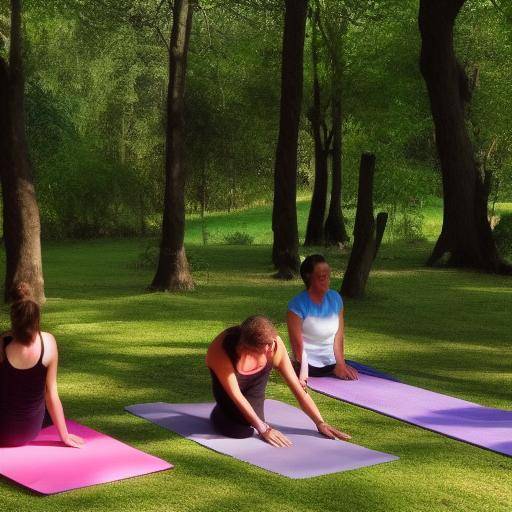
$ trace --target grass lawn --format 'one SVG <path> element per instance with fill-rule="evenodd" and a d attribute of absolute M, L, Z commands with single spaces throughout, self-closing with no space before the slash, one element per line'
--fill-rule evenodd
<path fill-rule="evenodd" d="M 201 245 L 200 221 L 190 220 L 187 249 L 195 271 L 196 291 L 183 295 L 145 293 L 153 270 L 136 268 L 135 261 L 150 241 L 130 240 L 46 243 L 43 251 L 48 302 L 44 310 L 44 329 L 55 333 L 60 345 L 60 392 L 68 416 L 175 464 L 174 470 L 41 499 L 0 479 L 0 511 L 136 510 L 147 511 L 367 511 L 512 511 L 512 460 L 320 395 L 313 395 L 327 421 L 353 434 L 353 442 L 400 456 L 398 462 L 306 480 L 290 480 L 211 451 L 122 411 L 125 405 L 150 401 L 187 402 L 211 400 L 210 381 L 203 361 L 207 345 L 217 332 L 255 312 L 271 316 L 286 339 L 284 319 L 287 301 L 302 288 L 300 281 L 280 282 L 270 279 L 269 207 L 261 207 L 247 211 L 208 217 L 208 228 L 221 234 L 241 230 L 254 235 L 256 246 Z M 427 269 L 422 265 L 433 243 L 429 242 L 384 244 L 369 282 L 367 299 L 346 302 L 347 356 L 396 375 L 406 382 L 490 406 L 510 409 L 512 393 L 512 351 L 510 342 L 512 291 L 512 279 L 469 272 Z M 332 288 L 338 288 L 347 257 L 332 249 L 327 254 L 334 269 Z M 272 376 L 268 395 L 294 404 L 293 398 L 277 375 Z M 433 206 L 424 217 L 439 227 L 440 211 Z M 304 201 L 298 204 L 302 227 L 308 210 Z M 4 312 L 2 327 L 8 327 Z"/>

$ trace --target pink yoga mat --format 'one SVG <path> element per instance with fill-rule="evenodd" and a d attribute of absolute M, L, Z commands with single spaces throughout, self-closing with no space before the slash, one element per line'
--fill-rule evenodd
<path fill-rule="evenodd" d="M 512 456 L 512 410 L 504 410 L 487 407 L 406 384 L 372 376 L 360 374 L 357 381 L 344 381 L 332 377 L 310 378 L 307 383 L 313 390 L 349 403 L 357 405 L 453 438 L 465 442 L 508 456 Z"/>
<path fill-rule="evenodd" d="M 86 443 L 81 449 L 66 447 L 60 441 L 55 427 L 44 428 L 33 442 L 25 446 L 9 448 L 0 448 L 0 474 L 17 483 L 41 494 L 53 494 L 83 487 L 129 478 L 172 468 L 172 465 L 156 457 L 149 455 L 101 433 L 71 421 L 67 421 L 69 432 L 83 437 Z"/>

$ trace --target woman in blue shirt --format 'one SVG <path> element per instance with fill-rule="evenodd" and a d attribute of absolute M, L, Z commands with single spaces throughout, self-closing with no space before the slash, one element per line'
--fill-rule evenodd
<path fill-rule="evenodd" d="M 306 287 L 304 291 L 295 296 L 288 304 L 287 321 L 289 335 L 293 353 L 298 367 L 300 364 L 299 379 L 304 388 L 307 384 L 308 376 L 320 376 L 333 375 L 341 379 L 353 380 L 358 378 L 357 370 L 346 364 L 344 354 L 344 334 L 343 301 L 338 292 L 329 289 L 330 281 L 330 267 L 323 256 L 316 254 L 307 257 L 300 266 L 300 273 Z"/>

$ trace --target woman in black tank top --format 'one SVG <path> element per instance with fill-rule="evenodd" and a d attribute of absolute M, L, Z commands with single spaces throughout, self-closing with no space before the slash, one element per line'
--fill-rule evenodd
<path fill-rule="evenodd" d="M 46 407 L 64 444 L 78 448 L 84 443 L 81 438 L 68 433 L 62 407 L 56 385 L 57 361 L 57 349 L 54 337 L 48 333 L 41 333 L 39 328 L 40 316 L 39 304 L 30 299 L 29 286 L 22 282 L 12 293 L 14 300 L 11 306 L 11 331 L 0 337 L 0 446 L 18 446 L 26 444 L 35 439 L 44 425 Z"/>
<path fill-rule="evenodd" d="M 47 368 L 43 365 L 44 349 L 43 337 L 39 334 L 35 343 L 40 345 L 40 356 L 36 364 L 32 367 L 20 369 L 13 366 L 6 355 L 6 349 L 13 340 L 13 336 L 7 335 L 3 337 L 1 350 L 0 363 L 0 446 L 16 446 L 28 443 L 37 436 L 42 427 L 45 415 L 45 388 L 47 373 Z"/>
<path fill-rule="evenodd" d="M 291 446 L 290 442 L 282 433 L 271 427 L 265 422 L 264 411 L 265 390 L 271 370 L 274 366 L 282 376 L 294 394 L 305 413 L 312 419 L 320 433 L 328 437 L 346 440 L 351 437 L 326 424 L 312 399 L 302 387 L 294 371 L 284 344 L 270 321 L 263 316 L 253 316 L 245 320 L 241 325 L 229 328 L 218 335 L 209 347 L 206 359 L 212 378 L 212 389 L 216 404 L 210 419 L 218 432 L 229 437 L 241 438 L 252 437 L 255 429 L 266 442 L 277 447 Z"/>

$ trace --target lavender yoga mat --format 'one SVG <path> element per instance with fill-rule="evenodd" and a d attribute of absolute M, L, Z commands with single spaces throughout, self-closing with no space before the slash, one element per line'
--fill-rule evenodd
<path fill-rule="evenodd" d="M 135 405 L 124 408 L 129 412 L 143 418 L 218 452 L 228 455 L 262 468 L 292 478 L 305 478 L 350 470 L 396 460 L 395 456 L 365 448 L 352 443 L 328 439 L 318 433 L 313 423 L 302 411 L 290 405 L 274 400 L 265 400 L 266 421 L 285 434 L 292 441 L 293 446 L 289 448 L 275 448 L 266 443 L 256 435 L 247 439 L 234 439 L 225 437 L 215 432 L 208 418 L 215 404 L 209 403 L 183 404 L 153 403 Z"/>
<path fill-rule="evenodd" d="M 352 367 L 356 369 L 358 373 L 372 376 L 394 381 L 399 383 L 399 379 L 389 374 L 380 371 L 374 368 L 360 363 L 352 360 L 347 359 L 346 362 L 348 364 Z"/>
<path fill-rule="evenodd" d="M 78 488 L 129 478 L 172 468 L 172 465 L 160 459 L 140 451 L 101 433 L 71 421 L 67 421 L 69 432 L 81 436 L 85 441 L 85 445 L 79 449 L 64 446 L 60 441 L 57 431 L 53 426 L 43 429 L 39 435 L 32 443 L 20 447 L 0 448 L 0 474 L 17 483 L 41 494 L 53 494 Z"/>
<path fill-rule="evenodd" d="M 402 383 L 368 375 L 360 374 L 358 381 L 345 381 L 330 377 L 308 378 L 308 384 L 311 389 L 337 399 L 366 408 L 447 436 L 465 442 L 508 456 L 512 456 L 512 411 L 503 410 L 485 407 L 466 401 Z"/>

